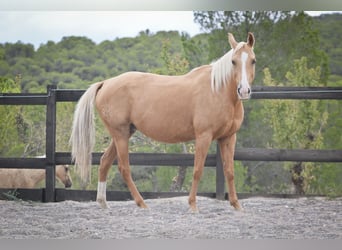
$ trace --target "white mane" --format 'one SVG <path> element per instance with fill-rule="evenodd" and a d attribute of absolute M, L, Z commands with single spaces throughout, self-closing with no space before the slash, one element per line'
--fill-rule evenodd
<path fill-rule="evenodd" d="M 222 87 L 226 85 L 231 73 L 232 67 L 233 66 L 231 61 L 233 53 L 238 50 L 245 44 L 244 42 L 240 42 L 236 47 L 235 49 L 232 49 L 219 59 L 211 64 L 212 65 L 211 78 L 211 88 L 213 92 L 218 92 Z"/>

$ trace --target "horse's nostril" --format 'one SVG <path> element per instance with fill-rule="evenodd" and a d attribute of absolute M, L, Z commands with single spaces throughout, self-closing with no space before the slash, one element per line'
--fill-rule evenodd
<path fill-rule="evenodd" d="M 248 94 L 252 93 L 251 92 L 251 89 L 249 87 L 248 89 Z"/>
<path fill-rule="evenodd" d="M 72 182 L 71 181 L 67 181 L 65 184 L 65 188 L 68 188 L 72 186 Z"/>

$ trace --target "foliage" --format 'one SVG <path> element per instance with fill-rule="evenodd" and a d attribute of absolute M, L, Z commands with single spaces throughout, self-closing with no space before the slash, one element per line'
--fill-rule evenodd
<path fill-rule="evenodd" d="M 181 35 L 177 32 L 164 32 L 162 31 L 155 34 L 140 33 L 139 37 L 131 38 L 120 38 L 113 41 L 104 41 L 98 44 L 85 37 L 69 36 L 71 37 L 63 37 L 61 41 L 57 43 L 50 41 L 41 45 L 35 52 L 32 45 L 19 43 L 0 45 L 0 75 L 12 78 L 16 75 L 21 74 L 22 78 L 21 85 L 22 92 L 28 92 L 33 90 L 41 92 L 45 92 L 47 85 L 53 84 L 61 88 L 75 89 L 80 88 L 86 88 L 90 83 L 109 78 L 127 71 L 151 71 L 162 67 L 163 63 L 161 57 L 155 56 L 160 54 L 162 43 L 165 39 L 169 40 L 171 53 L 178 51 L 182 51 L 182 44 Z M 184 34 L 185 41 L 191 44 L 196 42 L 190 42 L 191 39 Z M 189 52 L 188 57 L 196 56 Z"/>
<path fill-rule="evenodd" d="M 171 54 L 170 50 L 171 46 L 170 42 L 167 38 L 166 40 L 162 41 L 162 49 L 160 55 L 160 56 L 163 61 L 163 67 L 154 70 L 154 73 L 160 74 L 171 75 L 181 75 L 187 73 L 189 70 L 189 64 L 188 60 L 185 59 L 181 53 L 177 52 L 173 54 Z"/>
<path fill-rule="evenodd" d="M 256 82 L 261 82 L 262 69 L 268 67 L 274 74 L 275 79 L 280 80 L 284 80 L 284 76 L 291 66 L 290 62 L 303 56 L 309 57 L 310 66 L 320 65 L 322 69 L 321 80 L 326 81 L 328 73 L 327 58 L 325 54 L 320 48 L 318 32 L 314 25 L 311 17 L 302 12 L 274 11 L 260 11 L 256 12 L 246 11 L 208 11 L 206 12 L 198 11 L 194 13 L 195 17 L 195 22 L 199 23 L 204 30 L 212 33 L 209 39 L 209 61 L 217 58 L 230 49 L 227 40 L 227 33 L 230 32 L 240 41 L 245 41 L 248 32 L 253 32 L 256 38 L 255 52 L 257 56 L 258 66 L 256 69 Z"/>
<path fill-rule="evenodd" d="M 336 196 L 342 196 L 342 181 L 341 183 L 342 175 L 342 169 L 340 164 L 328 163 L 317 164 L 311 174 L 315 177 L 311 181 L 307 191 L 310 193 L 326 195 L 333 197 Z"/>
<path fill-rule="evenodd" d="M 16 106 L 12 106 L 0 105 L 0 139 L 1 137 L 0 144 L 0 155 L 10 157 L 20 153 L 24 150 L 24 144 L 21 139 L 22 131 L 22 127 L 17 124 L 22 120 L 22 116 L 20 111 L 20 107 Z M 18 81 L 14 81 L 11 79 L 1 77 L 0 80 L 0 93 L 16 93 L 20 92 L 19 83 Z"/>
<path fill-rule="evenodd" d="M 321 101 L 317 100 L 290 101 L 286 100 L 277 100 L 275 101 L 267 101 L 264 105 L 264 119 L 272 124 L 273 129 L 274 127 L 273 139 L 276 144 L 284 146 L 289 149 L 302 148 L 319 148 L 322 144 L 322 130 L 326 125 L 328 117 L 328 113 L 320 108 Z M 307 60 L 304 56 L 302 59 L 294 61 L 293 72 L 288 72 L 286 76 L 288 80 L 286 86 L 300 86 L 304 87 L 314 86 L 318 86 L 320 72 L 319 68 L 307 68 Z M 283 84 L 274 81 L 268 68 L 264 70 L 265 77 L 264 80 L 265 85 L 270 86 L 282 86 Z M 284 126 L 287 130 L 281 130 Z M 301 127 L 297 125 L 301 123 Z"/>
<path fill-rule="evenodd" d="M 280 100 L 264 101 L 263 116 L 264 122 L 270 124 L 273 130 L 272 141 L 275 147 L 290 149 L 321 149 L 323 146 L 324 139 L 322 134 L 327 125 L 329 115 L 325 107 L 320 100 L 302 100 L 298 101 Z M 320 175 L 326 176 L 323 168 L 317 168 L 319 165 L 315 163 L 305 163 L 300 162 L 296 163 L 285 163 L 286 167 L 291 169 L 292 176 L 292 180 L 296 187 L 297 193 L 303 193 L 315 189 L 320 192 L 324 190 L 321 186 Z M 307 62 L 307 58 L 304 57 L 299 60 L 295 60 L 292 71 L 286 74 L 287 81 L 286 86 L 301 86 L 306 87 L 319 85 L 320 71 L 320 67 L 312 68 L 308 68 Z M 265 76 L 264 81 L 265 85 L 272 86 L 282 86 L 283 84 L 275 81 L 272 77 L 270 71 L 266 68 L 264 71 Z M 337 180 L 332 179 L 331 183 Z"/>
<path fill-rule="evenodd" d="M 342 20 L 342 15 L 338 14 L 330 14 L 328 15 L 322 15 L 313 19 L 314 24 L 317 28 L 321 37 L 320 42 L 320 47 L 323 48 L 329 57 L 329 66 L 331 74 L 336 75 L 342 75 L 342 59 L 341 61 L 342 53 L 342 49 L 340 45 L 340 42 L 342 38 L 342 33 L 340 32 L 340 28 Z"/>
<path fill-rule="evenodd" d="M 0 126 L 0 135 L 2 139 L 0 143 L 0 156 L 17 157 L 39 156 L 45 154 L 45 107 L 41 106 L 10 106 L 0 105 L 0 112 L 1 121 Z M 3 77 L 0 81 L 0 92 L 12 93 L 16 93 L 20 92 L 20 83 L 21 79 L 19 75 L 15 81 Z"/>

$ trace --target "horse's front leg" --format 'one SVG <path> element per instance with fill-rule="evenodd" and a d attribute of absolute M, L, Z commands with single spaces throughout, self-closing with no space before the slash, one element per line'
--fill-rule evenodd
<path fill-rule="evenodd" d="M 229 199 L 231 205 L 237 210 L 241 210 L 241 208 L 236 192 L 234 180 L 234 156 L 236 140 L 236 134 L 232 134 L 234 135 L 218 140 L 218 141 L 220 148 L 221 155 L 224 173 L 227 183 L 228 187 Z"/>
<path fill-rule="evenodd" d="M 190 208 L 193 212 L 197 212 L 198 211 L 196 201 L 196 196 L 200 179 L 202 175 L 205 161 L 210 144 L 213 138 L 209 135 L 203 135 L 196 138 L 195 147 L 195 158 L 194 163 L 193 178 L 192 185 L 189 197 L 189 202 Z"/>

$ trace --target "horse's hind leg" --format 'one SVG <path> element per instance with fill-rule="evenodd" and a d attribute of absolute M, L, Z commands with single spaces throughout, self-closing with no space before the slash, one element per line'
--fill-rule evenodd
<path fill-rule="evenodd" d="M 119 170 L 127 186 L 130 191 L 133 198 L 138 206 L 142 208 L 147 208 L 147 207 L 144 201 L 136 187 L 136 186 L 132 178 L 131 173 L 129 162 L 128 143 L 128 139 L 132 133 L 131 131 L 129 136 L 121 136 L 123 135 L 116 136 L 115 141 L 116 146 L 118 155 L 118 164 Z"/>
<path fill-rule="evenodd" d="M 106 181 L 108 173 L 108 172 L 114 161 L 117 155 L 115 144 L 112 139 L 109 147 L 108 147 L 103 155 L 102 154 L 100 165 L 98 172 L 98 180 L 97 197 L 97 201 L 101 206 L 103 208 L 108 208 L 108 206 L 106 200 Z"/>

